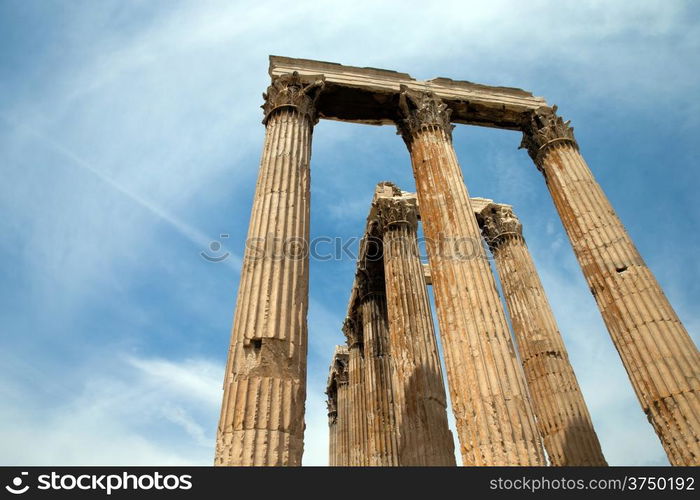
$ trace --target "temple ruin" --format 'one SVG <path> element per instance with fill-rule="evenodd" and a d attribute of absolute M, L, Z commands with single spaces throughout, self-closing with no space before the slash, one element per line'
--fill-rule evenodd
<path fill-rule="evenodd" d="M 454 444 L 446 413 L 453 413 L 464 465 L 548 465 L 603 465 L 607 465 L 561 335 L 524 238 L 522 225 L 511 205 L 469 195 L 452 144 L 453 123 L 522 131 L 522 145 L 543 177 L 585 277 L 644 412 L 674 465 L 700 465 L 700 403 L 698 399 L 700 354 L 583 159 L 571 128 L 545 100 L 519 89 L 488 86 L 442 78 L 420 82 L 403 73 L 300 59 L 270 56 L 271 83 L 263 97 L 265 140 L 247 239 L 283 241 L 286 246 L 282 260 L 246 247 L 224 381 L 224 392 L 216 446 L 215 465 L 300 465 L 303 449 L 306 374 L 310 198 L 309 170 L 313 126 L 322 118 L 366 124 L 396 126 L 410 153 L 417 193 L 409 193 L 390 182 L 379 182 L 370 206 L 343 330 L 347 341 L 333 352 L 327 383 L 330 466 L 455 466 Z M 427 286 L 433 287 L 446 378 L 442 372 Z M 420 224 L 426 240 L 427 265 L 420 260 L 417 235 Z M 492 254 L 497 276 L 492 271 L 487 252 Z M 444 379 L 452 402 L 448 409 Z M 496 289 L 500 281 L 505 307 Z"/>

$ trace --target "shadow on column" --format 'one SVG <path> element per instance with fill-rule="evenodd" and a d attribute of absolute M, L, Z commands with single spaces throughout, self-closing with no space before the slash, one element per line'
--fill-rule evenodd
<path fill-rule="evenodd" d="M 565 429 L 560 430 L 564 435 L 562 442 L 563 456 L 576 463 L 562 463 L 561 466 L 602 466 L 597 458 L 601 456 L 601 452 L 596 443 L 591 443 L 590 436 L 595 436 L 595 431 L 591 422 L 578 416 L 571 419 Z"/>
<path fill-rule="evenodd" d="M 399 462 L 401 466 L 456 466 L 453 436 L 447 424 L 447 414 L 446 401 L 432 397 L 414 398 L 409 396 L 416 394 L 435 394 L 444 393 L 442 375 L 439 371 L 421 366 L 416 369 L 406 384 L 406 408 L 396 410 L 405 415 L 418 415 L 422 430 L 411 429 L 408 423 L 416 420 L 411 418 L 403 418 L 399 427 L 398 444 Z M 424 442 L 420 442 L 420 436 L 425 436 Z"/>

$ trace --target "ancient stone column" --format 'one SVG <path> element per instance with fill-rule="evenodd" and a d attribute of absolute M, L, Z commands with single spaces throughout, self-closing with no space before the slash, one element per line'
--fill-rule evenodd
<path fill-rule="evenodd" d="M 337 400 L 335 399 L 331 402 L 330 398 L 327 403 L 328 408 L 329 428 L 329 466 L 336 466 L 337 444 L 336 445 L 337 437 Z"/>
<path fill-rule="evenodd" d="M 397 197 L 375 197 L 378 217 L 383 229 L 384 259 L 391 356 L 394 378 L 394 390 L 396 406 L 396 422 L 399 444 L 399 463 L 403 466 L 446 466 L 455 465 L 454 444 L 447 420 L 446 399 L 428 295 L 417 245 L 417 214 L 415 198 L 403 199 L 397 187 Z"/>
<path fill-rule="evenodd" d="M 359 286 L 360 304 L 364 342 L 365 387 L 368 443 L 367 451 L 369 455 L 367 466 L 399 466 L 398 458 L 397 433 L 394 410 L 394 395 L 391 362 L 389 348 L 389 333 L 383 271 L 380 267 L 381 273 L 363 274 Z M 375 271 L 375 265 L 369 268 Z M 381 260 L 377 264 L 382 265 Z"/>
<path fill-rule="evenodd" d="M 303 449 L 304 413 L 306 377 L 308 283 L 309 192 L 309 169 L 312 129 L 317 119 L 314 104 L 323 83 L 304 84 L 296 73 L 273 78 L 264 99 L 266 135 L 251 216 L 224 382 L 224 394 L 218 430 L 215 465 L 300 465 Z"/>
<path fill-rule="evenodd" d="M 348 398 L 349 420 L 349 466 L 364 466 L 369 465 L 367 411 L 366 413 L 365 394 L 366 390 L 365 386 L 364 343 L 361 320 L 355 316 L 346 318 L 343 329 L 347 339 L 348 351 Z"/>
<path fill-rule="evenodd" d="M 505 315 L 481 241 L 481 235 L 451 140 L 450 110 L 433 94 L 412 91 L 402 86 L 399 109 L 401 118 L 396 124 L 410 151 L 424 231 L 427 240 L 432 277 L 451 399 L 465 465 L 543 465 L 545 461 L 540 439 L 521 368 L 516 358 Z"/>
<path fill-rule="evenodd" d="M 479 215 L 483 234 L 493 254 L 510 316 L 538 424 L 551 465 L 558 466 L 607 466 L 587 407 L 543 287 L 522 234 L 522 225 L 510 206 L 490 203 Z"/>
<path fill-rule="evenodd" d="M 571 127 L 556 115 L 556 108 L 542 108 L 533 114 L 524 129 L 523 144 L 543 175 L 583 272 L 644 411 L 659 437 L 672 465 L 700 465 L 700 403 L 698 399 L 700 363 L 700 354 L 651 272 L 644 262 L 604 193 L 579 152 Z"/>
<path fill-rule="evenodd" d="M 329 427 L 329 466 L 337 466 L 337 422 L 338 418 L 337 395 L 337 382 L 335 374 L 336 356 L 334 355 L 330 368 L 330 370 L 326 392 L 327 398 L 328 421 Z"/>
<path fill-rule="evenodd" d="M 329 375 L 326 389 L 329 423 L 329 466 L 335 466 L 347 465 L 348 459 L 347 410 L 347 372 L 348 354 L 346 346 L 336 346 L 329 370 Z"/>
<path fill-rule="evenodd" d="M 336 466 L 346 466 L 350 465 L 350 407 L 348 385 L 348 354 L 346 346 L 341 346 L 344 352 L 343 361 L 338 370 L 337 383 L 337 399 L 338 411 L 336 435 Z"/>

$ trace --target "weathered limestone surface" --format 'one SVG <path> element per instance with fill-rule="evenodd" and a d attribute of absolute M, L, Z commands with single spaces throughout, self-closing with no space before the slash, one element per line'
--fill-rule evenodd
<path fill-rule="evenodd" d="M 329 370 L 329 375 L 326 389 L 329 423 L 329 466 L 343 466 L 348 464 L 349 460 L 347 406 L 347 378 L 348 352 L 346 346 L 336 346 Z"/>
<path fill-rule="evenodd" d="M 427 290 L 423 274 L 424 270 L 419 258 L 417 242 L 417 214 L 415 196 L 403 196 L 399 189 L 386 183 L 379 185 L 375 196 L 374 203 L 383 235 L 384 259 L 391 355 L 394 379 L 394 388 L 399 447 L 399 465 L 447 466 L 455 465 L 454 444 L 447 420 L 445 391 Z"/>
<path fill-rule="evenodd" d="M 555 114 L 557 108 L 543 108 L 532 114 L 523 136 L 523 145 L 545 177 L 546 182 L 583 272 L 645 413 L 659 436 L 671 463 L 677 465 L 700 465 L 700 403 L 698 399 L 700 363 L 700 354 L 651 272 L 646 265 L 580 153 L 571 127 Z"/>
<path fill-rule="evenodd" d="M 350 418 L 348 372 L 348 357 L 346 356 L 343 365 L 343 371 L 339 374 L 337 387 L 338 411 L 338 417 L 336 445 L 336 462 L 338 466 L 346 466 L 350 465 Z"/>
<path fill-rule="evenodd" d="M 367 438 L 368 466 L 398 466 L 397 431 L 394 409 L 394 396 L 391 360 L 389 350 L 389 334 L 383 272 L 368 276 L 364 276 L 358 288 L 364 337 L 366 407 L 367 425 Z"/>
<path fill-rule="evenodd" d="M 607 465 L 566 349 L 531 256 L 522 235 L 522 225 L 509 205 L 487 203 L 486 207 L 477 213 L 483 234 L 493 254 L 507 305 L 536 415 L 538 424 L 551 465 L 558 466 L 603 466 Z"/>
<path fill-rule="evenodd" d="M 357 269 L 350 297 L 346 322 L 344 328 L 348 346 L 362 343 L 362 356 L 364 400 L 360 401 L 357 395 L 358 404 L 363 406 L 355 412 L 355 408 L 350 409 L 357 418 L 356 425 L 361 426 L 359 431 L 352 435 L 359 441 L 354 448 L 358 451 L 352 460 L 352 465 L 393 466 L 398 465 L 397 430 L 395 423 L 395 411 L 391 356 L 390 352 L 381 240 L 376 234 L 377 226 L 374 216 L 370 213 L 358 256 Z M 351 375 L 351 388 L 354 379 Z"/>
<path fill-rule="evenodd" d="M 295 75 L 283 75 L 275 78 L 264 97 L 266 135 L 248 233 L 248 241 L 260 244 L 246 247 L 224 383 L 224 394 L 217 436 L 215 465 L 300 465 L 303 449 L 304 413 L 306 377 L 308 281 L 308 254 L 301 248 L 288 247 L 283 258 L 278 258 L 275 242 L 296 241 L 298 246 L 309 245 L 309 167 L 312 129 L 316 119 L 314 104 L 323 82 L 305 84 Z"/>
<path fill-rule="evenodd" d="M 505 317 L 479 236 L 479 229 L 452 145 L 450 121 L 524 131 L 523 145 L 541 170 L 585 276 L 643 408 L 674 465 L 700 465 L 699 353 L 581 156 L 571 130 L 542 99 L 519 89 L 486 86 L 440 78 L 422 83 L 402 73 L 298 59 L 270 57 L 272 83 L 264 97 L 265 142 L 251 216 L 224 381 L 224 393 L 217 435 L 215 465 L 300 465 L 303 448 L 307 337 L 309 204 L 309 165 L 312 129 L 319 117 L 370 124 L 396 123 L 410 151 L 429 249 L 430 270 L 403 259 L 406 247 L 387 243 L 402 262 L 390 272 L 410 276 L 404 280 L 389 279 L 392 293 L 384 298 L 375 282 L 382 274 L 363 261 L 354 287 L 347 329 L 349 349 L 328 395 L 332 463 L 340 465 L 392 465 L 419 461 L 432 453 L 416 435 L 422 432 L 419 421 L 403 436 L 414 441 L 408 448 L 401 440 L 403 422 L 413 422 L 409 407 L 437 389 L 426 380 L 418 392 L 409 391 L 395 372 L 431 365 L 430 356 L 421 358 L 427 337 L 417 334 L 418 343 L 397 342 L 397 364 L 393 360 L 393 338 L 387 317 L 409 318 L 414 322 L 393 327 L 426 333 L 428 326 L 414 323 L 423 316 L 422 305 L 394 294 L 402 285 L 415 299 L 421 281 L 434 283 L 449 382 L 464 461 L 466 465 L 539 465 L 545 462 L 522 370 L 517 362 Z M 601 463 L 586 411 L 543 294 L 533 293 L 541 287 L 522 238 L 508 236 L 491 242 L 501 274 L 511 275 L 504 285 L 524 359 L 549 453 L 555 463 Z M 520 320 L 548 332 L 547 342 L 515 325 Z M 411 226 L 410 220 L 381 226 L 388 232 Z M 429 446 L 443 434 L 430 425 Z M 442 406 L 440 396 L 428 396 L 434 409 Z M 418 308 L 407 315 L 395 315 L 402 307 Z M 370 234 L 378 235 L 379 223 L 374 220 Z M 577 415 L 584 421 L 577 427 L 570 422 Z M 558 377 L 565 382 L 548 391 Z M 358 290 L 372 281 L 371 292 Z M 579 443 L 567 451 L 564 442 Z M 518 286 L 508 282 L 517 275 Z M 565 426 L 569 437 L 560 437 Z"/>
<path fill-rule="evenodd" d="M 399 130 L 409 147 L 425 235 L 429 243 L 429 257 L 452 404 L 465 465 L 542 465 L 546 462 L 521 368 L 516 358 L 505 315 L 481 241 L 481 235 L 452 145 L 449 110 L 436 96 L 403 88 L 400 105 L 402 118 L 398 123 Z"/>
<path fill-rule="evenodd" d="M 408 74 L 373 68 L 362 68 L 305 59 L 270 56 L 269 74 L 273 76 L 297 71 L 306 81 L 313 82 L 322 74 L 325 78 L 326 86 L 318 102 L 318 110 L 322 118 L 372 124 L 393 124 L 398 118 L 397 105 L 402 87 L 415 91 L 431 91 L 452 109 L 451 118 L 453 122 L 519 130 L 529 117 L 529 112 L 546 105 L 545 100 L 521 89 L 477 84 L 465 81 L 457 81 L 446 78 L 437 78 L 427 81 L 417 81 Z"/>
<path fill-rule="evenodd" d="M 334 411 L 332 415 L 329 410 L 329 456 L 328 460 L 329 466 L 336 466 L 337 444 L 336 445 L 337 437 L 337 429 L 336 425 L 337 421 L 337 411 Z"/>
<path fill-rule="evenodd" d="M 361 320 L 355 316 L 346 318 L 342 331 L 346 334 L 348 349 L 348 400 L 349 422 L 349 466 L 364 466 L 369 465 L 368 438 L 368 424 L 366 408 L 366 400 L 364 346 L 364 341 Z"/>

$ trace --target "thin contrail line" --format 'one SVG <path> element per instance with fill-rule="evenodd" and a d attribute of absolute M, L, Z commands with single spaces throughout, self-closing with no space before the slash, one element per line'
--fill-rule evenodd
<path fill-rule="evenodd" d="M 149 200 L 129 190 L 110 177 L 99 170 L 71 150 L 49 137 L 31 128 L 25 124 L 20 124 L 6 115 L 2 117 L 17 129 L 22 129 L 44 142 L 51 148 L 70 160 L 76 165 L 86 170 L 117 191 L 169 224 L 182 235 L 199 248 L 207 248 L 212 240 L 196 229 L 174 217 Z M 222 261 L 237 271 L 241 271 L 241 258 L 231 253 L 230 257 Z"/>

